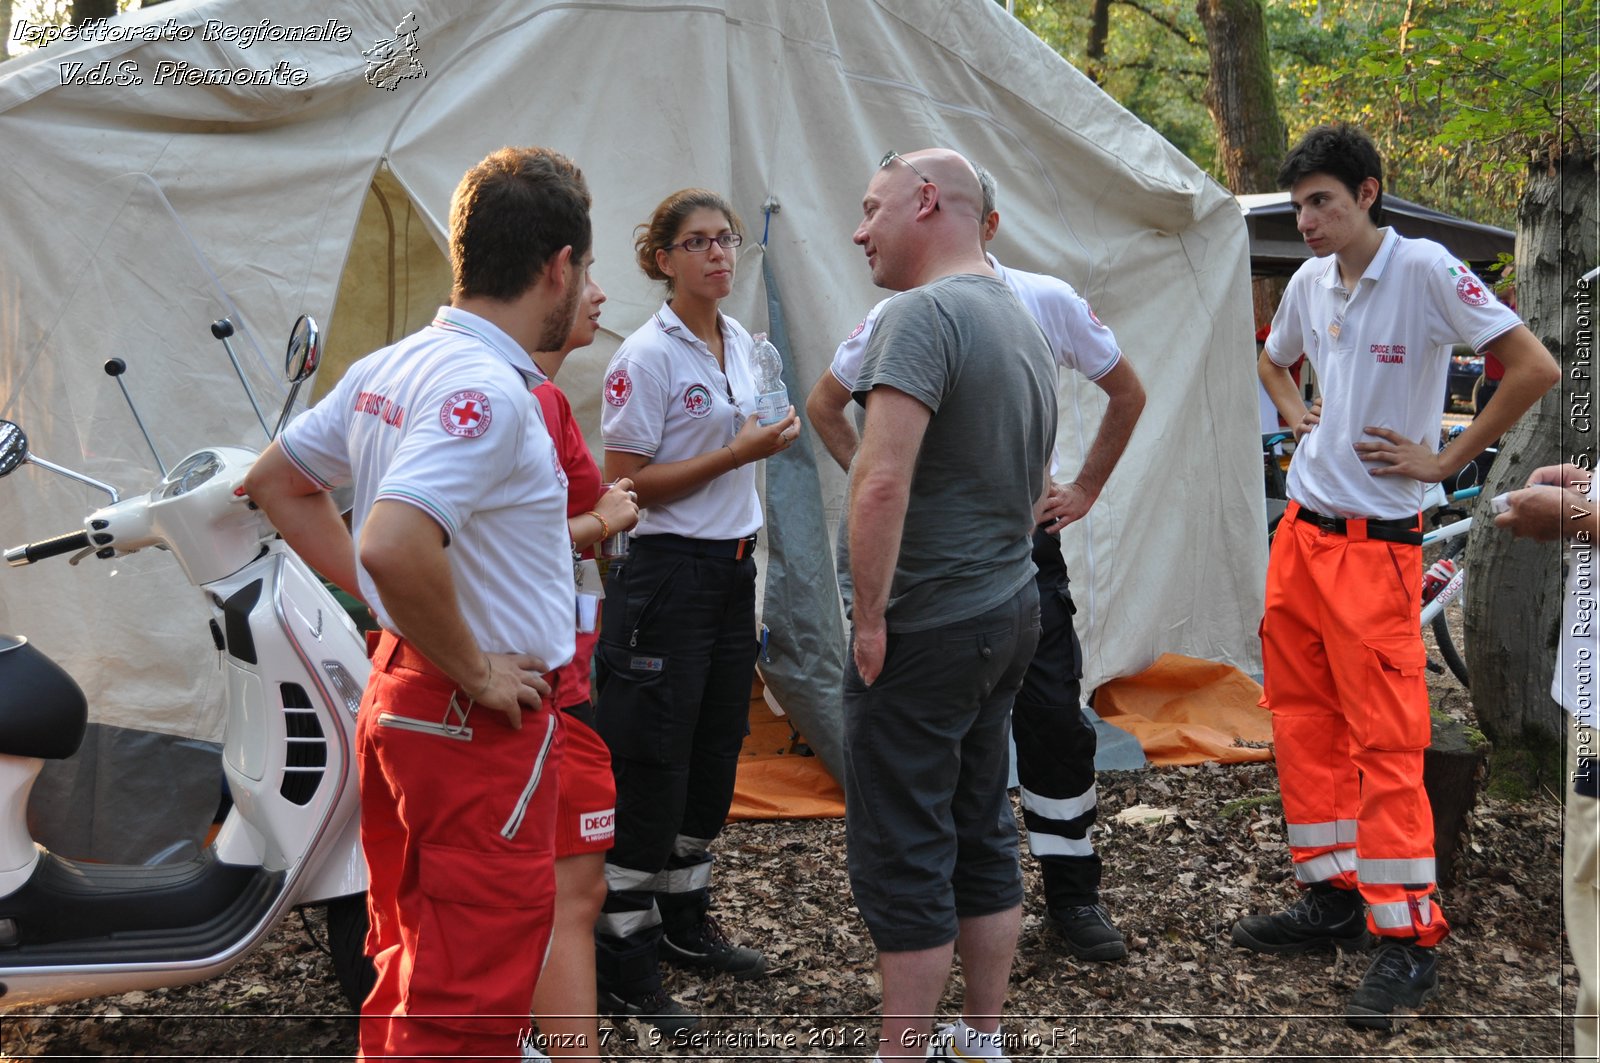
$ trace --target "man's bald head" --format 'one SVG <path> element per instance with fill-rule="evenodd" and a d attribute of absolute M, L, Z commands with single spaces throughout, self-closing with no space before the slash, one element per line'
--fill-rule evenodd
<path fill-rule="evenodd" d="M 938 190 L 940 203 L 945 210 L 960 214 L 982 217 L 982 190 L 978 175 L 970 161 L 960 153 L 948 149 L 932 148 L 910 153 L 903 158 L 913 164 Z"/>
<path fill-rule="evenodd" d="M 891 152 L 884 157 L 863 198 L 863 220 L 852 239 L 866 251 L 876 284 L 893 290 L 903 290 L 949 272 L 986 271 L 980 241 L 983 193 L 979 177 L 972 164 L 960 153 L 946 149 L 930 148 L 904 154 Z"/>

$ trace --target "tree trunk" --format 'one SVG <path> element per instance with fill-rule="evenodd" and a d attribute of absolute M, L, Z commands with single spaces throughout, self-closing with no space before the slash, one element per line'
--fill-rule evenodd
<path fill-rule="evenodd" d="M 1269 45 L 1261 0 L 1198 0 L 1196 10 L 1206 32 L 1210 72 L 1203 97 L 1216 129 L 1219 158 L 1228 188 L 1236 194 L 1275 191 L 1277 171 L 1286 147 L 1286 129 L 1277 108 Z M 1286 285 L 1281 279 L 1257 278 L 1251 287 L 1256 326 L 1269 322 Z"/>
<path fill-rule="evenodd" d="M 1288 278 L 1279 276 L 1261 276 L 1252 278 L 1252 292 L 1253 318 L 1256 328 L 1270 323 L 1287 288 Z"/>
<path fill-rule="evenodd" d="M 1109 31 L 1109 16 L 1110 0 L 1092 0 L 1090 16 L 1090 28 L 1085 51 L 1085 73 L 1098 85 L 1103 84 L 1103 68 Z"/>
<path fill-rule="evenodd" d="M 1516 256 L 1518 308 L 1526 324 L 1562 365 L 1563 379 L 1505 435 L 1484 493 L 1486 497 L 1521 487 L 1535 468 L 1564 461 L 1593 466 L 1596 441 L 1593 404 L 1596 374 L 1594 362 L 1595 285 L 1580 292 L 1577 281 L 1600 260 L 1600 197 L 1597 193 L 1595 156 L 1566 156 L 1551 169 L 1537 168 L 1530 176 L 1519 210 Z M 1548 693 L 1558 640 L 1563 589 L 1560 546 L 1512 538 L 1489 523 L 1486 506 L 1480 506 L 1466 547 L 1471 576 L 1465 611 L 1465 641 L 1474 708 L 1484 732 L 1498 743 L 1521 744 L 1535 732 L 1559 740 L 1564 726 L 1562 712 Z"/>
<path fill-rule="evenodd" d="M 1203 97 L 1217 131 L 1218 153 L 1228 187 L 1236 194 L 1273 191 L 1279 163 L 1286 147 L 1286 129 L 1278 111 L 1266 28 L 1261 0 L 1198 0 L 1196 10 L 1206 33 L 1210 72 Z"/>
<path fill-rule="evenodd" d="M 116 0 L 71 0 L 71 13 L 70 20 L 73 25 L 80 25 L 90 19 L 109 19 L 117 14 L 117 7 Z"/>
<path fill-rule="evenodd" d="M 1475 734 L 1458 720 L 1435 718 L 1432 723 L 1431 742 L 1424 755 L 1423 778 L 1433 817 L 1436 881 L 1445 886 L 1454 885 L 1457 854 L 1466 836 L 1472 811 L 1475 805 L 1489 750 L 1481 734 Z"/>

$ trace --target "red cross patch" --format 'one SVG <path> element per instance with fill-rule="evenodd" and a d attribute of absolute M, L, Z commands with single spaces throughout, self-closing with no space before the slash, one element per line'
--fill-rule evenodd
<path fill-rule="evenodd" d="M 1466 275 L 1459 278 L 1456 283 L 1456 290 L 1459 298 L 1468 305 L 1477 306 L 1485 305 L 1488 300 L 1488 295 L 1481 283 L 1474 276 Z"/>
<path fill-rule="evenodd" d="M 446 399 L 440 410 L 440 424 L 449 435 L 467 438 L 475 438 L 483 435 L 488 429 L 492 420 L 492 413 L 487 395 L 476 391 L 461 391 Z"/>
<path fill-rule="evenodd" d="M 609 373 L 604 384 L 604 393 L 606 401 L 610 404 L 619 408 L 625 405 L 631 395 L 633 388 L 628 372 L 625 368 L 619 368 Z"/>

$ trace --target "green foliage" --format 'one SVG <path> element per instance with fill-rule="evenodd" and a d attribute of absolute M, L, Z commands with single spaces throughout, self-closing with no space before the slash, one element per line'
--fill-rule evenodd
<path fill-rule="evenodd" d="M 1262 0 L 1271 47 L 1278 106 L 1292 140 L 1319 122 L 1346 120 L 1362 126 L 1377 142 L 1389 170 L 1386 186 L 1395 194 L 1509 228 L 1528 161 L 1571 150 L 1594 151 L 1597 33 L 1596 0 Z M 1092 0 L 1014 0 L 1015 15 L 1042 39 L 1213 175 L 1220 178 L 1215 131 L 1202 100 L 1209 66 L 1204 34 L 1192 0 L 1113 0 L 1104 60 L 1093 69 L 1085 64 Z"/>
<path fill-rule="evenodd" d="M 1587 156 L 1593 152 L 1596 27 L 1595 0 L 1415 0 L 1409 5 L 1390 4 L 1389 13 L 1376 22 L 1353 62 L 1308 70 L 1302 86 L 1308 93 L 1341 103 L 1344 116 L 1367 127 L 1383 150 L 1395 178 L 1390 184 L 1403 196 L 1444 200 L 1468 216 L 1507 223 L 1529 163 L 1547 163 L 1569 152 Z"/>
<path fill-rule="evenodd" d="M 1089 28 L 1088 4 L 1065 4 L 1050 0 L 1015 0 L 1013 11 L 1015 17 L 1055 51 L 1081 70 L 1084 65 L 1084 55 Z M 995 0 L 1003 6 L 1005 0 Z"/>
<path fill-rule="evenodd" d="M 1111 4 L 1105 61 L 1093 66 L 1086 58 L 1092 0 L 1015 0 L 1013 11 L 1018 19 L 1064 58 L 1096 80 L 1107 93 L 1164 136 L 1197 164 L 1218 175 L 1216 135 L 1202 99 L 1208 71 L 1205 37 L 1191 0 L 1116 0 Z"/>
<path fill-rule="evenodd" d="M 1594 1 L 1550 0 L 1480 0 L 1474 3 L 1424 10 L 1411 26 L 1391 29 L 1371 48 L 1352 76 L 1392 81 L 1398 106 L 1437 104 L 1446 119 L 1432 139 L 1442 147 L 1477 143 L 1489 148 L 1489 164 L 1514 169 L 1528 157 L 1559 158 L 1568 142 L 1585 142 L 1592 133 L 1593 83 L 1596 22 Z"/>

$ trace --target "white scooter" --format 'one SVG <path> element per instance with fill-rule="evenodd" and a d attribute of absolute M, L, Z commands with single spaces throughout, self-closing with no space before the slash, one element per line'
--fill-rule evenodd
<path fill-rule="evenodd" d="M 354 1010 L 370 982 L 370 965 L 362 955 L 367 877 L 359 846 L 355 717 L 369 671 L 364 636 L 316 576 L 279 540 L 263 515 L 236 491 L 257 455 L 242 447 L 218 446 L 188 454 L 145 495 L 120 500 L 116 489 L 32 455 L 20 427 L 0 420 L 0 477 L 29 462 L 109 492 L 113 504 L 89 513 L 81 530 L 4 551 L 13 567 L 76 552 L 106 559 L 151 547 L 168 550 L 211 607 L 210 634 L 227 680 L 222 767 L 234 802 L 210 846 L 192 861 L 146 866 L 117 866 L 66 859 L 34 843 L 24 815 L 30 791 L 44 760 L 72 756 L 86 733 L 85 696 L 68 675 L 22 637 L 0 634 L 0 1011 L 204 980 L 225 971 L 261 943 L 293 906 L 327 902 L 334 968 Z M 302 317 L 289 343 L 288 371 L 296 387 L 316 369 L 318 345 L 315 323 Z M 225 344 L 233 326 L 221 320 L 212 330 Z M 295 397 L 292 391 L 277 425 L 281 428 Z M 114 358 L 106 372 L 119 376 L 123 366 Z"/>

